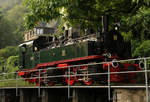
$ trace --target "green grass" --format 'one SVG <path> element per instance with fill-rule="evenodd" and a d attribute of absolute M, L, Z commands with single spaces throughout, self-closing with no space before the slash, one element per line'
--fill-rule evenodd
<path fill-rule="evenodd" d="M 16 87 L 17 86 L 17 87 L 29 87 L 29 86 L 36 86 L 35 84 L 30 84 L 26 81 L 22 79 L 18 79 L 18 80 L 11 78 L 12 80 L 9 79 L 9 78 L 6 79 L 6 78 L 2 77 L 0 78 L 1 81 L 0 81 L 0 87 Z M 8 80 L 7 80 L 8 79 Z M 4 80 L 4 81 L 3 81 Z"/>

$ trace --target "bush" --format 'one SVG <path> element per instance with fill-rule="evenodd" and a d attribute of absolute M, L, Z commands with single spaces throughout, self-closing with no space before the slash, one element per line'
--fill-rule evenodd
<path fill-rule="evenodd" d="M 133 57 L 146 57 L 150 56 L 150 40 L 145 40 L 147 41 L 143 41 L 142 44 L 137 47 L 133 53 Z"/>

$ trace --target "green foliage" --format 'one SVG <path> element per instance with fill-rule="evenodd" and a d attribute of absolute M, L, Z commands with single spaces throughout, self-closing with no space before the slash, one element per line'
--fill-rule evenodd
<path fill-rule="evenodd" d="M 132 33 L 129 31 L 128 33 L 124 32 L 122 32 L 122 36 L 123 36 L 125 41 L 130 41 L 132 37 Z"/>
<path fill-rule="evenodd" d="M 145 40 L 147 41 L 143 41 L 142 44 L 139 45 L 135 50 L 133 54 L 133 56 L 134 56 L 138 57 L 136 56 L 141 57 L 146 57 L 150 55 L 150 40 Z"/>
<path fill-rule="evenodd" d="M 23 25 L 24 19 L 23 21 L 24 14 L 26 11 L 26 10 L 23 5 L 22 2 L 22 0 L 16 0 L 14 1 L 10 0 L 9 4 L 6 0 L 6 2 L 2 2 L 4 5 L 8 3 L 8 5 L 11 5 L 11 7 L 6 5 L 7 11 L 2 5 L 1 9 L 0 18 L 0 43 L 1 41 L 0 45 L 0 49 L 3 48 L 5 48 L 7 46 L 12 46 L 17 45 L 23 41 L 23 35 L 24 29 Z"/>
<path fill-rule="evenodd" d="M 123 19 L 125 20 L 126 23 L 127 21 L 126 25 L 123 25 L 126 30 L 126 32 L 131 32 L 133 34 L 132 38 L 135 39 L 133 38 L 141 40 L 146 40 L 150 39 L 150 33 L 149 29 L 150 23 L 150 9 L 148 8 L 141 8 L 137 13 L 137 14 L 131 17 Z"/>
<path fill-rule="evenodd" d="M 19 59 L 17 55 L 18 55 L 18 48 L 14 46 L 9 46 L 3 49 L 0 49 L 0 72 L 3 73 L 4 69 L 3 71 L 3 67 L 5 67 L 5 72 L 10 73 L 10 72 L 14 72 L 18 70 L 18 64 L 19 60 L 18 62 Z M 15 78 L 15 74 L 8 74 L 7 77 L 10 78 Z"/>
<path fill-rule="evenodd" d="M 0 70 L 1 74 L 3 71 L 3 67 L 5 67 L 6 72 L 14 72 L 18 70 L 18 47 L 14 47 L 17 45 L 21 42 L 23 41 L 23 35 L 24 29 L 23 25 L 24 21 L 24 15 L 26 11 L 26 9 L 23 4 L 22 1 L 23 0 L 0 0 L 1 4 L 0 5 L 1 10 L 0 15 L 0 49 Z M 14 74 L 8 74 L 10 75 L 6 75 L 5 78 L 14 78 L 17 76 Z M 5 77 L 1 77 L 1 79 L 3 78 Z"/>
<path fill-rule="evenodd" d="M 131 47 L 132 45 L 131 50 L 133 56 L 133 54 L 135 52 L 136 48 L 140 46 L 142 43 L 141 41 L 137 40 L 131 40 Z M 135 57 L 135 54 L 134 56 L 132 57 Z"/>
<path fill-rule="evenodd" d="M 26 3 L 27 7 L 29 10 L 30 11 L 25 18 L 26 22 L 25 25 L 29 28 L 35 27 L 33 26 L 36 25 L 38 21 L 47 21 L 58 18 L 61 14 L 60 13 L 61 8 L 66 4 L 65 1 L 67 0 L 26 0 Z"/>
<path fill-rule="evenodd" d="M 11 21 L 10 23 L 7 19 L 6 20 L 3 16 L 0 20 L 0 37 L 1 35 L 0 40 L 1 44 L 0 42 L 0 48 L 3 48 L 7 45 L 13 45 L 14 37 L 12 34 L 13 30 L 13 26 L 11 25 Z"/>
<path fill-rule="evenodd" d="M 0 49 L 0 70 L 2 70 L 2 67 L 5 66 L 6 66 L 7 60 L 10 56 L 14 56 L 18 55 L 18 48 L 14 46 L 9 46 L 3 49 Z"/>
<path fill-rule="evenodd" d="M 23 3 L 22 2 L 20 3 L 19 4 L 14 6 L 11 10 L 8 11 L 7 18 L 10 22 L 12 22 L 13 27 L 14 26 L 13 31 L 14 37 L 15 35 L 14 43 L 18 45 L 19 44 L 23 41 L 24 31 L 25 31 L 24 26 L 24 18 L 26 10 L 26 8 L 25 8 Z"/>
<path fill-rule="evenodd" d="M 0 10 L 0 21 L 2 18 L 2 14 Z"/>
<path fill-rule="evenodd" d="M 137 4 L 142 3 L 146 5 L 149 5 L 150 4 L 150 0 L 131 0 L 134 2 L 139 3 Z"/>
<path fill-rule="evenodd" d="M 0 58 L 2 58 L 6 59 L 11 56 L 15 56 L 18 55 L 18 47 L 13 46 L 9 46 L 3 49 L 0 49 Z"/>
<path fill-rule="evenodd" d="M 24 0 L 0 0 L 0 9 L 4 12 L 2 13 L 8 14 L 6 12 L 12 9 L 14 5 L 18 5 L 19 3 L 23 1 Z"/>
<path fill-rule="evenodd" d="M 81 25 L 81 28 L 84 28 L 91 27 L 95 29 L 100 26 L 101 23 L 100 22 L 101 16 L 105 14 L 109 15 L 112 17 L 121 17 L 121 15 L 127 15 L 133 13 L 134 13 L 141 7 L 143 3 L 140 3 L 138 4 L 129 0 L 117 0 L 113 1 L 107 0 L 67 0 L 26 0 L 26 4 L 29 10 L 29 12 L 26 17 L 26 27 L 29 29 L 33 27 L 37 24 L 38 21 L 45 21 L 47 22 L 53 19 L 55 19 L 61 17 L 67 21 L 73 26 L 74 25 Z M 63 9 L 61 8 L 64 8 L 64 12 L 60 11 Z"/>
<path fill-rule="evenodd" d="M 23 21 L 25 14 L 26 10 L 23 3 L 19 3 L 21 4 L 16 5 L 11 9 L 8 11 L 7 16 L 6 16 L 9 21 L 13 21 L 17 24 L 15 25 L 22 25 L 24 23 L 24 19 Z M 19 12 L 18 13 L 18 11 L 19 11 Z"/>
<path fill-rule="evenodd" d="M 97 2 L 97 7 L 100 13 L 104 13 L 109 15 L 116 16 L 127 15 L 135 13 L 142 5 L 143 4 L 138 4 L 134 2 L 131 1 L 133 0 L 96 0 Z"/>
<path fill-rule="evenodd" d="M 19 59 L 18 56 L 11 56 L 7 59 L 6 68 L 5 70 L 8 72 L 6 73 L 15 72 L 18 70 L 19 70 L 18 65 L 19 60 L 18 62 Z M 17 76 L 14 74 L 9 74 L 8 73 L 7 78 L 15 78 Z"/>

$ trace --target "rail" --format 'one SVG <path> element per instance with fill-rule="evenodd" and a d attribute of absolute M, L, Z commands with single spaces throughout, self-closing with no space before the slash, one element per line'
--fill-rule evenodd
<path fill-rule="evenodd" d="M 18 88 L 26 87 L 27 88 L 38 88 L 38 94 L 40 97 L 41 93 L 41 88 L 67 88 L 68 90 L 68 98 L 70 98 L 70 89 L 73 88 L 108 88 L 108 99 L 110 102 L 111 98 L 111 88 L 145 88 L 146 90 L 146 102 L 150 101 L 149 100 L 149 89 L 150 85 L 148 83 L 150 68 L 150 57 L 143 57 L 145 58 L 141 58 L 122 60 L 116 61 L 114 62 L 123 63 L 127 62 L 130 63 L 136 63 L 133 61 L 138 61 L 138 62 L 142 61 L 144 65 L 144 68 L 140 70 L 134 71 L 127 71 L 115 72 L 111 72 L 110 67 L 112 61 L 107 62 L 93 63 L 77 65 L 62 67 L 53 67 L 45 69 L 41 69 L 31 70 L 30 71 L 31 72 L 38 72 L 38 74 L 37 76 L 33 76 L 35 75 L 25 78 L 23 78 L 19 76 L 18 75 L 19 72 L 15 72 L 5 73 L 0 74 L 1 78 L 0 79 L 1 84 L 0 85 L 0 89 L 11 88 L 16 88 L 16 96 L 18 96 Z M 89 86 L 77 85 L 70 85 L 71 78 L 74 77 L 83 77 L 88 76 L 86 77 L 97 76 L 105 76 L 103 75 L 107 76 L 107 83 L 103 84 L 99 84 L 95 83 L 94 84 Z M 127 74 L 130 73 L 137 73 L 138 75 L 137 79 L 140 76 L 144 76 L 145 78 L 141 80 L 140 78 L 139 81 L 134 84 L 131 84 L 127 83 L 127 82 L 122 84 L 118 83 L 112 83 L 110 77 L 114 74 Z M 73 75 L 71 70 L 74 68 L 79 68 L 82 66 L 86 66 L 101 65 L 103 64 L 107 64 L 108 66 L 108 70 L 104 73 L 100 72 L 88 73 L 83 73 L 79 74 L 75 73 Z M 44 86 L 40 85 L 41 81 L 41 79 L 45 80 L 46 79 L 53 79 L 55 78 L 68 78 L 68 83 L 66 86 L 58 84 L 57 84 L 53 86 Z M 66 68 L 68 69 L 66 74 L 64 75 L 56 75 L 44 76 L 42 75 L 43 71 L 54 70 L 58 70 L 62 68 Z M 33 84 L 29 84 L 24 80 L 29 80 L 32 79 L 38 79 L 38 81 L 39 85 L 37 86 Z M 29 71 L 23 71 L 24 72 L 29 72 Z M 10 84 L 14 84 L 10 86 L 9 86 Z M 21 86 L 20 84 L 21 82 Z"/>

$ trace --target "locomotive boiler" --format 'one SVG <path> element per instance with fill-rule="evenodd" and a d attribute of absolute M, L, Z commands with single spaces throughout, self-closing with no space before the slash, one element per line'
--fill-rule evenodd
<path fill-rule="evenodd" d="M 99 32 L 95 34 L 90 33 L 85 35 L 81 37 L 77 36 L 77 33 L 73 33 L 68 38 L 68 31 L 66 31 L 65 36 L 63 36 L 59 39 L 53 36 L 47 35 L 46 36 L 42 35 L 39 36 L 35 39 L 24 43 L 19 45 L 20 52 L 19 57 L 20 69 L 18 75 L 22 77 L 27 81 L 34 84 L 41 85 L 54 85 L 55 83 L 59 83 L 72 85 L 76 83 L 80 83 L 80 82 L 86 85 L 90 85 L 95 82 L 101 82 L 105 79 L 107 83 L 107 75 L 105 76 L 101 76 L 101 75 L 96 77 L 90 76 L 88 76 L 88 74 L 93 73 L 103 73 L 107 72 L 109 67 L 110 68 L 110 72 L 133 71 L 140 70 L 140 68 L 139 64 L 124 63 L 120 63 L 116 60 L 131 58 L 131 45 L 129 41 L 124 41 L 124 40 L 121 34 L 118 30 L 118 26 L 116 25 L 115 24 L 114 29 L 110 30 L 108 30 L 108 26 L 106 18 L 104 18 L 103 23 L 104 28 L 103 26 L 104 31 L 103 32 Z M 135 74 L 136 73 L 131 73 L 125 74 L 121 73 L 123 74 L 111 74 L 110 77 L 110 81 L 113 82 L 126 82 L 128 78 L 128 82 L 135 82 L 134 78 Z M 68 67 L 73 65 L 81 65 L 83 66 L 71 67 L 70 70 L 70 74 L 71 74 L 70 78 L 66 77 L 56 78 L 47 78 L 50 76 L 64 75 L 68 75 Z M 108 63 L 105 63 L 101 65 L 85 65 L 88 64 L 104 62 L 111 61 L 112 61 L 112 62 L 108 68 Z M 33 78 L 39 76 L 39 72 L 38 69 L 43 69 L 40 74 L 41 78 L 39 84 L 39 78 Z M 45 70 L 48 68 L 58 68 L 54 70 Z M 85 74 L 82 76 L 74 76 L 78 74 Z M 47 77 L 46 79 L 43 77 Z"/>

